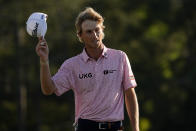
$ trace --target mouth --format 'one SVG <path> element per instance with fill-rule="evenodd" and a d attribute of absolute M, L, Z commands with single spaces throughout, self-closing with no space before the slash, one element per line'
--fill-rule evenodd
<path fill-rule="evenodd" d="M 96 39 L 92 41 L 96 43 L 100 42 L 100 40 Z"/>

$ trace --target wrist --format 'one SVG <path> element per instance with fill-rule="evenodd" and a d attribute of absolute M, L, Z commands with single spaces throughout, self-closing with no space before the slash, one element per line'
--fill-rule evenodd
<path fill-rule="evenodd" d="M 40 65 L 48 65 L 49 63 L 49 61 L 47 60 L 40 60 Z"/>

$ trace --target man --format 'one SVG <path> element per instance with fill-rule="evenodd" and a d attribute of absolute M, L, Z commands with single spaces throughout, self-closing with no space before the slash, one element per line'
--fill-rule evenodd
<path fill-rule="evenodd" d="M 123 118 L 124 120 L 124 94 L 125 96 L 125 101 L 127 110 L 131 123 L 133 131 L 139 131 L 139 115 L 137 98 L 134 89 L 136 86 L 136 84 L 131 68 L 127 55 L 121 51 L 108 48 L 102 43 L 104 36 L 103 29 L 104 31 L 103 19 L 101 15 L 96 12 L 91 8 L 87 8 L 79 14 L 76 20 L 77 35 L 79 39 L 84 45 L 84 49 L 82 53 L 65 61 L 55 75 L 51 77 L 49 66 L 48 57 L 49 52 L 47 44 L 44 39 L 40 38 L 38 43 L 36 47 L 36 51 L 40 59 L 40 71 L 41 87 L 43 94 L 48 95 L 54 93 L 59 96 L 71 89 L 73 90 L 75 98 L 75 119 L 76 131 L 119 131 L 123 130 L 122 123 Z M 44 45 L 40 44 L 44 42 Z"/>

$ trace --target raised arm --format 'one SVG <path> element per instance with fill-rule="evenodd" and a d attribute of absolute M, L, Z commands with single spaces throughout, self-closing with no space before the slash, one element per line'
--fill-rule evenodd
<path fill-rule="evenodd" d="M 51 75 L 50 70 L 48 57 L 49 53 L 49 50 L 46 40 L 42 38 L 39 38 L 39 41 L 36 47 L 36 52 L 37 54 L 40 58 L 40 74 L 41 88 L 44 95 L 48 95 L 52 94 L 55 90 L 55 86 L 52 80 L 51 79 Z"/>

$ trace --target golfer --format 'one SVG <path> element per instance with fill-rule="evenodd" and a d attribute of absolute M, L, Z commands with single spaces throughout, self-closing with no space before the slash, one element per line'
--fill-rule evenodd
<path fill-rule="evenodd" d="M 40 71 L 41 87 L 43 94 L 48 95 L 54 93 L 59 96 L 71 89 L 74 93 L 75 101 L 75 123 L 74 123 L 76 131 L 123 131 L 124 107 L 124 95 L 125 99 L 126 107 L 130 120 L 132 131 L 139 131 L 139 112 L 137 99 L 136 94 L 134 89 L 137 85 L 133 74 L 131 68 L 128 57 L 123 51 L 107 48 L 102 41 L 104 37 L 104 27 L 103 23 L 104 21 L 103 17 L 92 8 L 87 8 L 79 14 L 76 20 L 75 24 L 79 40 L 84 44 L 84 48 L 82 52 L 78 55 L 68 59 L 61 66 L 57 73 L 53 76 L 51 76 L 48 57 L 49 51 L 46 40 L 40 38 L 38 43 L 36 47 L 36 52 L 40 58 Z M 44 45 L 40 44 L 44 42 Z"/>

